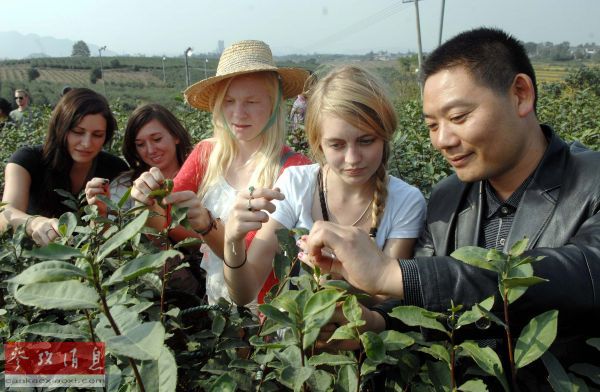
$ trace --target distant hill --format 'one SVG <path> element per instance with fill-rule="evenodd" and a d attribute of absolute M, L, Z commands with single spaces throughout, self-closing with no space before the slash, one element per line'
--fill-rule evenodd
<path fill-rule="evenodd" d="M 66 57 L 71 55 L 73 44 L 76 42 L 68 39 L 60 39 L 48 36 L 42 37 L 36 34 L 23 34 L 13 31 L 7 32 L 0 32 L 0 59 L 21 59 L 30 58 L 35 56 L 46 57 Z M 89 42 L 86 42 L 93 57 L 97 55 L 99 46 Z M 104 53 L 108 56 L 117 54 L 108 50 Z"/>

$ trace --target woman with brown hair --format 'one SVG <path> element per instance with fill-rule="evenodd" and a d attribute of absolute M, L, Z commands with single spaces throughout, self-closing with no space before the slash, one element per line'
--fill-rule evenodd
<path fill-rule="evenodd" d="M 58 236 L 58 217 L 68 210 L 55 190 L 59 189 L 77 196 L 88 180 L 95 176 L 112 179 L 127 169 L 126 163 L 121 159 L 103 151 L 103 146 L 109 144 L 116 128 L 116 121 L 105 98 L 91 89 L 79 88 L 71 91 L 61 98 L 51 117 L 44 146 L 23 147 L 11 156 L 5 170 L 5 184 L 2 202 L 7 203 L 3 212 L 4 216 L 14 229 L 22 224 L 26 224 L 26 232 L 38 245 L 46 245 Z"/>

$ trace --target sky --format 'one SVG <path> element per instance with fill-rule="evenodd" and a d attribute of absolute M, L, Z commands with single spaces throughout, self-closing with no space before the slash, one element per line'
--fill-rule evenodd
<path fill-rule="evenodd" d="M 28 0 L 24 1 L 1 1 L 0 31 L 16 31 L 20 33 L 84 41 L 90 44 L 107 47 L 107 54 L 182 55 L 187 47 L 192 47 L 195 53 L 207 53 L 216 51 L 218 40 L 223 40 L 226 46 L 240 39 L 259 39 L 269 43 L 275 55 L 326 53 L 363 54 L 370 51 L 417 52 L 416 5 L 408 0 L 114 0 Z M 569 42 L 574 45 L 590 42 L 600 43 L 600 0 L 445 0 L 445 7 L 442 39 L 446 39 L 463 30 L 485 25 L 502 28 L 525 42 Z M 429 51 L 437 47 L 443 0 L 422 0 L 418 2 L 423 50 Z"/>

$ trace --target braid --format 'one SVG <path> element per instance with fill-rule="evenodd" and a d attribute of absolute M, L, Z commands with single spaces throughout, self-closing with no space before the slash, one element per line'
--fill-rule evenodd
<path fill-rule="evenodd" d="M 384 163 L 382 162 L 376 172 L 375 185 L 375 189 L 373 197 L 372 214 L 372 229 L 375 228 L 368 234 L 375 240 L 377 229 L 384 211 L 388 192 L 387 185 L 387 180 L 388 178 Z"/>

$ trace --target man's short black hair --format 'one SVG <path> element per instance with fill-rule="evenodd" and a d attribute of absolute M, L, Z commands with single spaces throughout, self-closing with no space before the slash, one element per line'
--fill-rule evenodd
<path fill-rule="evenodd" d="M 423 83 L 431 76 L 443 70 L 458 66 L 462 66 L 469 70 L 479 83 L 505 95 L 517 74 L 522 73 L 528 75 L 533 82 L 535 95 L 534 110 L 537 103 L 537 85 L 534 70 L 524 47 L 521 42 L 500 29 L 488 28 L 478 28 L 469 31 L 463 32 L 448 40 L 430 54 L 425 61 L 422 67 L 421 75 Z"/>

